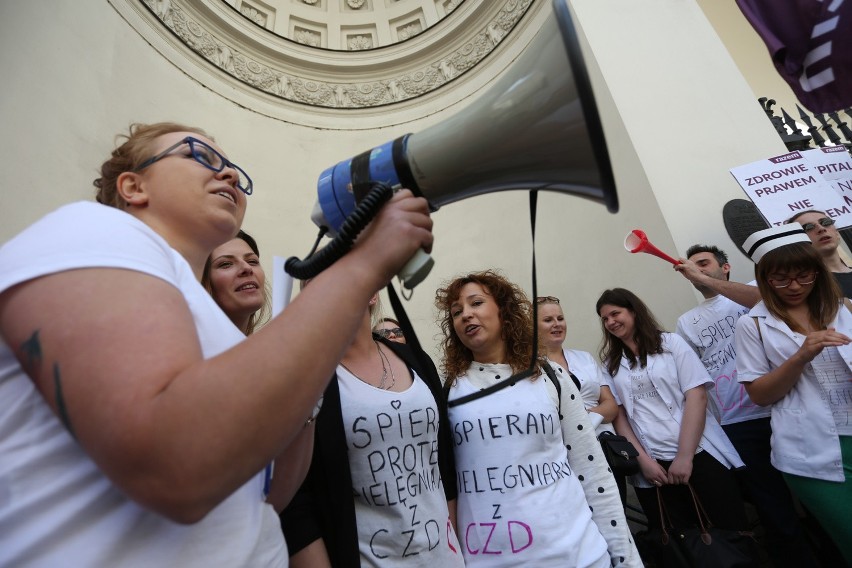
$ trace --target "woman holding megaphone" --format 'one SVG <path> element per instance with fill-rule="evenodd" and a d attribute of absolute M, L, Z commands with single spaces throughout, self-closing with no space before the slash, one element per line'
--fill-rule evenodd
<path fill-rule="evenodd" d="M 4 490 L 0 505 L 0 566 L 287 566 L 287 553 L 276 512 L 264 500 L 264 469 L 302 432 L 339 359 L 363 320 L 350 306 L 364 306 L 419 248 L 431 249 L 432 235 L 427 203 L 405 191 L 394 194 L 347 256 L 323 273 L 277 317 L 248 337 L 230 321 L 199 283 L 205 262 L 213 250 L 238 234 L 253 187 L 252 179 L 201 129 L 175 124 L 133 125 L 124 142 L 111 153 L 95 183 L 98 201 L 66 205 L 37 222 L 0 248 L 0 369 L 0 460 Z"/>

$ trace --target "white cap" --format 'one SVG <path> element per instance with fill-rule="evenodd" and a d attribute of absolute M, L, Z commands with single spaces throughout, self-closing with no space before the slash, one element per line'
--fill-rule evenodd
<path fill-rule="evenodd" d="M 800 242 L 807 243 L 812 243 L 810 239 L 800 225 L 796 223 L 790 223 L 758 231 L 749 236 L 743 244 L 743 249 L 750 258 L 757 264 L 765 254 L 780 247 Z"/>

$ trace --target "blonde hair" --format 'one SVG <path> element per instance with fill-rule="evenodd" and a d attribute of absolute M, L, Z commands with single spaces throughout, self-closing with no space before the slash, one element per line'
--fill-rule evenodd
<path fill-rule="evenodd" d="M 117 179 L 123 172 L 132 172 L 147 159 L 152 158 L 154 142 L 158 137 L 175 132 L 192 132 L 214 140 L 202 129 L 171 122 L 163 122 L 152 124 L 135 123 L 130 126 L 128 135 L 118 135 L 118 139 L 126 140 L 112 152 L 110 158 L 102 164 L 100 171 L 101 176 L 93 181 L 93 185 L 97 188 L 96 200 L 100 203 L 121 209 L 127 208 L 127 203 L 119 193 L 117 189 Z"/>
<path fill-rule="evenodd" d="M 382 321 L 383 317 L 383 312 L 382 301 L 380 295 L 376 292 L 376 300 L 375 304 L 369 306 L 369 308 L 371 319 L 370 325 L 372 330 Z"/>

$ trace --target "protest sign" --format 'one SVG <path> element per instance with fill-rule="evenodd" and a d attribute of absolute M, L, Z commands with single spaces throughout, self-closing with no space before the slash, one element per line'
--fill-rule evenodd
<path fill-rule="evenodd" d="M 808 153 L 796 151 L 736 167 L 730 170 L 739 184 L 771 225 L 779 225 L 798 213 L 809 210 L 823 211 L 837 223 L 838 229 L 852 225 L 852 204 L 846 202 L 841 194 L 835 187 L 852 182 L 837 180 L 833 186 L 823 173 L 841 174 L 846 172 L 838 164 L 842 162 L 840 154 L 831 152 L 815 154 L 811 157 Z M 852 203 L 852 191 L 849 196 Z"/>
<path fill-rule="evenodd" d="M 802 153 L 812 167 L 818 174 L 822 175 L 842 198 L 846 206 L 852 205 L 852 159 L 845 146 L 839 145 L 803 151 Z"/>

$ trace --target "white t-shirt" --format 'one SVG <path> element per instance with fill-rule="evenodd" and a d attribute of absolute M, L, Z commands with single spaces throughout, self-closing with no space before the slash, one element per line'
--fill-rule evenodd
<path fill-rule="evenodd" d="M 713 398 L 720 413 L 722 425 L 732 424 L 754 419 L 769 417 L 771 411 L 769 407 L 762 407 L 754 403 L 748 396 L 743 385 L 737 381 L 735 335 L 736 323 L 743 314 L 748 313 L 749 309 L 736 303 L 724 296 L 718 295 L 704 301 L 696 307 L 679 317 L 677 324 L 677 332 L 698 355 L 715 384 L 715 388 L 708 393 L 708 399 Z"/>
<path fill-rule="evenodd" d="M 580 482 L 569 464 L 556 408 L 546 386 L 547 378 L 542 375 L 534 381 L 523 380 L 490 396 L 450 408 L 449 417 L 453 432 L 458 483 L 457 526 L 467 566 L 511 567 L 522 566 L 611 566 L 607 544 L 594 522 Z M 450 390 L 449 400 L 480 390 L 478 378 L 487 377 L 493 382 L 496 377 L 507 378 L 512 374 L 509 365 L 489 365 L 474 363 L 468 373 L 458 378 Z"/>
<path fill-rule="evenodd" d="M 632 401 L 633 412 L 630 421 L 635 434 L 639 437 L 648 454 L 655 459 L 671 461 L 676 457 L 680 432 L 680 424 L 675 420 L 650 377 L 649 368 L 638 366 L 628 371 L 629 383 L 627 390 Z"/>
<path fill-rule="evenodd" d="M 352 481 L 361 561 L 361 566 L 380 567 L 402 566 L 409 567 L 462 567 L 464 563 L 459 544 L 449 518 L 447 503 L 438 463 L 438 409 L 433 396 L 426 384 L 415 375 L 413 384 L 402 393 L 379 389 L 363 382 L 342 366 L 338 366 L 337 371 L 340 393 L 342 414 Z"/>
<path fill-rule="evenodd" d="M 671 418 L 678 425 L 682 424 L 685 398 L 684 393 L 693 388 L 712 385 L 706 370 L 697 356 L 680 336 L 670 333 L 662 333 L 663 353 L 648 355 L 647 360 L 647 378 L 653 385 L 667 415 L 665 419 Z M 651 449 L 646 436 L 650 431 L 657 439 L 670 430 L 663 426 L 659 419 L 653 420 L 641 416 L 637 418 L 631 388 L 631 370 L 627 359 L 623 357 L 614 377 L 605 374 L 604 378 L 610 386 L 618 404 L 623 405 L 629 421 L 644 449 L 650 453 Z M 707 451 L 718 461 L 728 468 L 744 465 L 735 449 L 717 421 L 713 418 L 708 408 L 705 414 L 705 426 L 698 448 Z M 654 487 L 639 473 L 631 478 L 633 484 L 642 487 Z"/>
<path fill-rule="evenodd" d="M 6 344 L 0 341 L 0 566 L 109 566 L 134 567 L 169 566 L 287 566 L 288 557 L 276 513 L 263 499 L 263 472 L 246 483 L 198 523 L 183 526 L 133 503 L 108 479 L 70 435 L 35 388 Z M 62 208 L 42 219 L 0 249 L 0 292 L 31 279 L 62 271 L 90 267 L 114 267 L 146 273 L 174 285 L 184 296 L 194 318 L 204 356 L 211 357 L 245 339 L 196 280 L 187 262 L 151 229 L 127 213 L 95 203 L 76 203 Z M 246 377 L 234 377 L 235 389 L 244 387 Z"/>
<path fill-rule="evenodd" d="M 604 385 L 602 368 L 589 352 L 570 349 L 563 349 L 563 355 L 568 363 L 570 372 L 575 376 L 580 384 L 580 394 L 586 411 L 600 405 L 600 388 Z M 602 423 L 603 417 L 590 411 L 589 417 L 595 427 L 597 436 L 606 431 L 615 433 L 611 423 Z M 558 362 L 550 361 L 555 372 L 567 380 L 571 380 L 569 376 Z"/>

